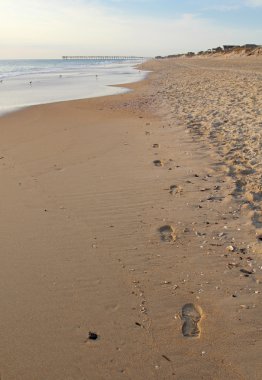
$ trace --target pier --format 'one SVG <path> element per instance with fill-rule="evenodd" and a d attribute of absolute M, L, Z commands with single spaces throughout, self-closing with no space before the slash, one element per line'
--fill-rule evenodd
<path fill-rule="evenodd" d="M 67 60 L 132 60 L 145 59 L 145 57 L 127 56 L 62 56 L 62 59 Z"/>

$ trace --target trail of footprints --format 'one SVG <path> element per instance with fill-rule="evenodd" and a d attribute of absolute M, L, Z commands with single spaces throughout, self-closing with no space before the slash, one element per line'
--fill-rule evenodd
<path fill-rule="evenodd" d="M 186 303 L 182 308 L 181 319 L 183 323 L 182 326 L 182 333 L 184 337 L 192 338 L 196 338 L 200 337 L 200 329 L 199 324 L 201 320 L 202 316 L 202 309 L 198 306 L 191 303 Z M 177 240 L 177 234 L 174 227 L 171 225 L 167 224 L 162 226 L 158 230 L 160 237 L 161 241 L 167 243 L 171 243 Z M 179 194 L 181 195 L 183 191 L 183 187 L 176 185 L 171 185 L 169 188 L 169 193 L 172 195 Z M 155 166 L 159 167 L 163 166 L 163 162 L 160 160 L 154 160 L 153 162 Z M 159 144 L 156 143 L 151 146 L 154 148 L 159 148 Z"/>
<path fill-rule="evenodd" d="M 239 188 L 239 193 L 244 194 L 250 203 L 256 206 L 252 219 L 254 225 L 259 229 L 256 236 L 257 242 L 262 243 L 262 214 L 260 205 L 261 197 L 261 169 L 259 165 L 259 157 L 261 152 L 258 148 L 260 141 L 261 117 L 259 113 L 260 98 L 258 97 L 257 76 L 253 74 L 248 75 L 248 80 L 243 81 L 243 74 L 236 73 L 232 76 L 232 72 L 213 72 L 209 73 L 205 83 L 201 86 L 201 93 L 205 93 L 204 97 L 199 96 L 199 81 L 194 79 L 195 71 L 189 72 L 186 68 L 183 73 L 183 82 L 180 77 L 175 77 L 176 73 L 171 75 L 174 85 L 162 92 L 162 101 L 169 102 L 175 115 L 182 115 L 188 129 L 193 132 L 192 134 L 201 138 L 208 137 L 213 144 L 217 146 L 218 152 L 225 159 L 231 170 L 230 174 L 237 180 L 236 184 Z M 188 303 L 183 306 L 181 316 L 183 337 L 200 337 L 200 329 L 199 325 L 202 318 L 202 311 L 199 306 Z M 177 238 L 173 227 L 167 224 L 158 229 L 161 241 L 165 243 L 172 243 Z M 239 115 L 235 113 L 234 103 L 241 104 L 246 111 L 245 115 L 249 115 L 249 126 L 252 122 L 253 135 L 249 134 L 251 128 L 246 128 L 247 117 L 239 121 Z M 243 89 L 240 99 L 236 99 L 233 89 L 229 91 L 227 95 L 224 94 L 228 87 L 228 74 L 236 86 L 231 88 Z M 177 185 L 171 185 L 168 190 L 171 196 L 183 193 Z M 212 194 L 200 202 L 211 201 L 221 201 L 223 197 Z M 161 160 L 156 160 L 152 163 L 157 167 L 165 166 Z M 156 108 L 155 97 L 151 97 L 151 104 L 152 110 Z M 192 112 L 192 99 L 198 102 L 198 106 Z M 201 189 L 201 193 L 220 189 L 218 187 L 213 189 L 205 188 Z M 226 97 L 224 106 L 221 110 L 221 94 Z M 159 144 L 152 144 L 153 149 L 159 148 Z M 209 103 L 205 103 L 203 99 L 209 99 Z M 221 144 L 221 140 L 227 143 Z M 251 92 L 249 87 L 253 86 Z M 160 88 L 164 85 L 160 83 Z M 201 109 L 201 114 L 197 113 Z M 199 208 L 204 207 L 199 204 Z M 249 95 L 252 94 L 253 100 Z"/>
<path fill-rule="evenodd" d="M 182 324 L 181 332 L 184 338 L 199 338 L 201 334 L 200 324 L 203 316 L 202 310 L 199 306 L 192 303 L 186 303 L 182 308 L 180 316 Z M 166 224 L 157 229 L 160 236 L 161 241 L 165 243 L 171 243 L 177 241 L 177 232 L 175 228 L 170 224 Z M 203 187 L 199 187 L 199 193 L 208 192 L 212 193 L 204 200 L 215 201 L 219 201 L 220 197 L 214 195 L 214 191 L 216 192 L 220 190 L 220 185 L 214 185 L 216 186 Z M 184 189 L 177 185 L 171 185 L 168 190 L 171 195 L 179 193 Z M 249 269 L 241 268 L 240 272 L 244 274 L 245 277 L 249 277 L 254 272 Z M 203 177 L 196 174 L 195 173 L 194 177 L 202 181 L 207 181 L 212 176 L 209 174 Z M 257 240 L 262 241 L 262 234 L 257 234 Z M 187 181 L 187 183 L 192 183 L 191 181 Z M 230 264 L 228 269 L 231 269 Z"/>
<path fill-rule="evenodd" d="M 200 336 L 200 332 L 199 323 L 202 317 L 202 311 L 200 307 L 195 305 L 191 303 L 186 303 L 182 308 L 181 320 L 183 321 L 182 329 L 182 333 L 184 337 L 195 338 Z M 160 237 L 163 242 L 171 242 L 176 241 L 177 237 L 175 230 L 171 225 L 165 225 L 159 228 Z"/>

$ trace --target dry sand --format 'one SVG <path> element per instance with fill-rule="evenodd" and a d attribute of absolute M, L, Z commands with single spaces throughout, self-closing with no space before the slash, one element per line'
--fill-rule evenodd
<path fill-rule="evenodd" d="M 1 301 L 0 334 L 0 380 L 169 379 L 261 379 L 262 330 L 261 325 L 262 306 L 261 299 L 262 284 L 260 231 L 261 225 L 261 58 L 235 59 L 185 59 L 150 62 L 145 67 L 154 70 L 149 79 L 132 85 L 134 92 L 118 96 L 37 106 L 0 118 L 1 238 L 0 297 Z M 98 340 L 89 339 L 89 331 L 98 334 Z"/>

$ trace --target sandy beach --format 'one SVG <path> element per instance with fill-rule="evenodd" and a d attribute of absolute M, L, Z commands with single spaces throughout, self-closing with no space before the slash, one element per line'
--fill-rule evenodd
<path fill-rule="evenodd" d="M 262 371 L 261 354 L 262 350 L 261 303 L 262 279 L 261 141 L 262 111 L 261 81 L 262 73 L 262 57 L 170 59 L 149 62 L 143 65 L 143 69 L 152 71 L 148 79 L 126 86 L 134 92 L 114 96 L 34 106 L 0 118 L 0 179 L 1 241 L 0 292 L 1 306 L 0 329 L 0 380 L 70 380 L 139 379 L 214 380 L 231 379 L 260 380 Z"/>

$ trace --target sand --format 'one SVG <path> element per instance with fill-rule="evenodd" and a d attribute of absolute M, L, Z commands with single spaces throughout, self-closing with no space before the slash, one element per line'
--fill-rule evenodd
<path fill-rule="evenodd" d="M 213 59 L 183 59 L 148 62 L 144 67 L 153 71 L 149 79 L 132 85 L 133 93 L 109 97 L 36 106 L 0 118 L 1 236 L 0 297 L 1 301 L 0 336 L 0 380 L 165 379 L 260 379 L 262 371 L 261 356 L 262 345 L 261 314 L 262 267 L 260 234 L 261 228 L 261 68 L 261 58 Z"/>

